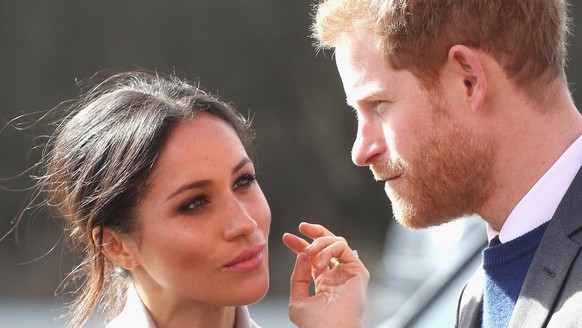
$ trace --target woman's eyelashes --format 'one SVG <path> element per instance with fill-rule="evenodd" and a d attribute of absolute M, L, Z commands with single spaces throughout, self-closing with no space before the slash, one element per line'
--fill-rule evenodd
<path fill-rule="evenodd" d="M 184 213 L 189 212 L 195 212 L 199 210 L 204 206 L 210 203 L 210 196 L 204 194 L 194 196 L 185 202 L 179 207 L 179 211 Z M 236 179 L 233 185 L 233 190 L 237 190 L 240 188 L 249 187 L 256 182 L 256 175 L 251 173 L 245 173 Z"/>
<path fill-rule="evenodd" d="M 251 173 L 246 173 L 239 177 L 235 182 L 233 187 L 235 190 L 241 187 L 248 186 L 252 185 L 256 180 L 256 175 Z"/>
<path fill-rule="evenodd" d="M 197 210 L 201 208 L 201 207 L 209 202 L 207 197 L 204 195 L 199 195 L 186 201 L 179 209 L 180 212 L 192 212 Z"/>

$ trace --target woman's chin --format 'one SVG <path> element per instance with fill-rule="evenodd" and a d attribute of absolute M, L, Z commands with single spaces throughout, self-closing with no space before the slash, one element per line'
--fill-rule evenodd
<path fill-rule="evenodd" d="M 267 273 L 266 277 L 260 280 L 256 280 L 253 282 L 249 282 L 248 286 L 241 285 L 238 291 L 234 291 L 232 295 L 236 297 L 232 305 L 236 306 L 240 306 L 252 304 L 258 302 L 264 298 L 267 293 L 269 289 L 269 278 Z"/>

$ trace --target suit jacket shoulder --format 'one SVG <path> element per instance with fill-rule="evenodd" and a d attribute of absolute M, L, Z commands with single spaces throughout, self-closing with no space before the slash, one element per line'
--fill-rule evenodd
<path fill-rule="evenodd" d="M 558 207 L 546 230 L 530 266 L 515 307 L 509 326 L 510 328 L 523 327 L 533 328 L 538 327 L 582 327 L 582 255 L 581 251 L 582 243 L 582 168 L 577 174 Z M 480 267 L 462 291 L 458 304 L 457 315 L 457 327 L 464 328 L 481 328 L 483 281 L 483 273 Z"/>
<path fill-rule="evenodd" d="M 582 256 L 581 252 L 582 240 L 582 168 L 575 177 L 550 222 L 537 250 L 527 274 L 512 316 L 509 327 L 580 327 L 582 322 Z"/>

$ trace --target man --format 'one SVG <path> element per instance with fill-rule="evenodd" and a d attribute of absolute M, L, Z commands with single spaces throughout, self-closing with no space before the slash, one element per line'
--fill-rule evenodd
<path fill-rule="evenodd" d="M 423 228 L 437 225 L 471 214 L 478 214 L 487 222 L 489 239 L 497 242 L 483 251 L 483 265 L 468 282 L 459 299 L 457 327 L 582 327 L 582 143 L 582 117 L 572 101 L 565 75 L 565 39 L 569 31 L 565 0 L 329 0 L 317 5 L 314 34 L 320 48 L 333 48 L 348 102 L 358 116 L 358 130 L 352 153 L 354 164 L 370 168 L 376 180 L 383 182 L 397 221 L 409 228 Z"/>

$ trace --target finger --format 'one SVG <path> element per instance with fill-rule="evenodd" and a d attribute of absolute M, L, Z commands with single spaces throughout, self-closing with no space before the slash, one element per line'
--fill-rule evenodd
<path fill-rule="evenodd" d="M 342 237 L 332 236 L 334 237 L 320 237 L 314 240 L 305 250 L 306 254 L 310 256 L 314 272 L 313 274 L 316 279 L 321 273 L 329 271 L 329 269 L 335 267 L 340 261 L 345 262 L 352 261 L 352 257 L 344 258 L 343 260 L 337 259 L 334 254 L 338 254 L 341 253 L 343 248 L 347 248 L 347 250 L 351 251 L 346 240 Z M 333 245 L 333 248 L 327 249 Z M 322 258 L 320 257 L 326 255 Z"/>
<path fill-rule="evenodd" d="M 313 255 L 320 252 L 325 248 L 332 244 L 336 243 L 337 242 L 343 242 L 348 248 L 347 243 L 347 242 L 343 237 L 335 236 L 329 236 L 327 237 L 320 237 L 315 239 L 310 245 L 305 248 L 305 252 L 309 255 Z"/>
<path fill-rule="evenodd" d="M 299 237 L 289 233 L 285 233 L 283 236 L 283 243 L 290 249 L 294 252 L 298 254 L 304 252 L 309 243 L 303 239 Z M 317 252 L 312 255 L 308 256 L 313 268 L 319 260 L 319 255 Z M 313 275 L 314 278 L 323 272 L 320 270 L 314 270 Z"/>
<path fill-rule="evenodd" d="M 326 246 L 319 254 L 319 260 L 314 267 L 318 270 L 322 270 L 330 265 L 334 266 L 338 263 L 346 263 L 359 262 L 359 259 L 352 251 L 344 240 L 338 240 L 331 244 Z"/>
<path fill-rule="evenodd" d="M 299 226 L 299 231 L 304 235 L 312 239 L 314 239 L 325 236 L 336 236 L 333 233 L 323 226 L 318 224 L 313 224 L 305 222 L 301 222 Z"/>
<path fill-rule="evenodd" d="M 284 233 L 283 237 L 282 239 L 284 244 L 291 250 L 296 253 L 299 253 L 304 251 L 307 246 L 309 246 L 309 243 L 303 239 L 295 235 L 288 233 Z"/>
<path fill-rule="evenodd" d="M 311 265 L 310 261 L 308 257 L 305 253 L 299 253 L 297 257 L 293 271 L 291 276 L 290 287 L 290 299 L 289 301 L 290 305 L 309 297 L 309 288 L 311 281 Z"/>

